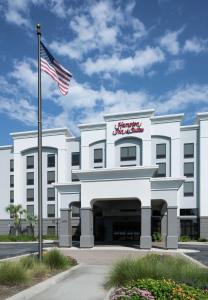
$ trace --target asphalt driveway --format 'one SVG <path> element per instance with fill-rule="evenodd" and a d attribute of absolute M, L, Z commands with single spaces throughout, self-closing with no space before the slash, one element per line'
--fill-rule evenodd
<path fill-rule="evenodd" d="M 192 244 L 179 244 L 179 248 L 182 249 L 188 249 L 197 250 L 201 252 L 189 253 L 187 253 L 185 254 L 197 260 L 207 266 L 208 266 L 208 245 Z"/>
<path fill-rule="evenodd" d="M 36 252 L 38 251 L 38 243 L 0 243 L 0 259 L 2 259 L 16 256 Z M 55 245 L 53 244 L 44 244 L 44 247 L 52 247 Z"/>

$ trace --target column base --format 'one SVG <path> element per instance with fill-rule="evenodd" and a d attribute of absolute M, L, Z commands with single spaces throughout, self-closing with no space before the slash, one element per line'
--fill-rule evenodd
<path fill-rule="evenodd" d="M 150 236 L 141 236 L 140 239 L 140 249 L 151 249 L 152 247 L 152 237 Z"/>
<path fill-rule="evenodd" d="M 59 238 L 59 246 L 62 247 L 71 247 L 72 245 L 72 235 L 60 235 Z"/>
<path fill-rule="evenodd" d="M 94 236 L 92 235 L 81 235 L 80 238 L 80 248 L 90 248 L 94 247 Z"/>
<path fill-rule="evenodd" d="M 169 249 L 177 249 L 178 247 L 178 236 L 167 236 L 166 241 L 166 248 Z"/>

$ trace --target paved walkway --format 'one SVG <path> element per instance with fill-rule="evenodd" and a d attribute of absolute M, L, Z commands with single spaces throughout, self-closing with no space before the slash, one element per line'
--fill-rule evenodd
<path fill-rule="evenodd" d="M 94 265 L 81 265 L 79 268 L 71 272 L 68 277 L 54 286 L 41 293 L 36 296 L 31 298 L 31 300 L 91 300 L 103 300 L 107 293 L 103 286 L 104 281 L 109 269 L 109 266 L 105 266 L 101 265 L 98 266 Z"/>

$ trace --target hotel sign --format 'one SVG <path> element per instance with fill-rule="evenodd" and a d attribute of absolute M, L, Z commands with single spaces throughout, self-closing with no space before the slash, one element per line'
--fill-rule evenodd
<path fill-rule="evenodd" d="M 135 133 L 139 133 L 144 131 L 144 129 L 141 122 L 134 121 L 132 122 L 118 122 L 115 126 L 115 128 L 112 133 L 114 135 L 127 135 Z"/>

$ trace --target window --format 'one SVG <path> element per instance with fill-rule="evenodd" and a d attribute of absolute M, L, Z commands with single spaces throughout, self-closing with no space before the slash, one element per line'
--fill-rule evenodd
<path fill-rule="evenodd" d="M 12 189 L 10 192 L 10 203 L 14 203 L 14 191 Z"/>
<path fill-rule="evenodd" d="M 154 176 L 159 177 L 166 177 L 166 163 L 157 163 L 158 167 L 158 170 L 156 171 L 156 175 Z"/>
<path fill-rule="evenodd" d="M 34 167 L 34 156 L 27 156 L 27 169 L 33 169 Z"/>
<path fill-rule="evenodd" d="M 27 213 L 33 216 L 34 216 L 34 205 L 27 205 Z"/>
<path fill-rule="evenodd" d="M 34 173 L 32 172 L 28 172 L 27 175 L 27 185 L 34 185 Z"/>
<path fill-rule="evenodd" d="M 180 215 L 183 216 L 197 216 L 198 210 L 196 209 L 180 209 Z"/>
<path fill-rule="evenodd" d="M 80 217 L 80 203 L 73 203 L 71 206 L 72 213 L 72 217 Z"/>
<path fill-rule="evenodd" d="M 187 143 L 185 144 L 184 145 L 184 158 L 193 158 L 194 156 L 194 144 L 192 143 Z"/>
<path fill-rule="evenodd" d="M 156 147 L 156 157 L 157 159 L 166 158 L 166 144 L 157 144 Z"/>
<path fill-rule="evenodd" d="M 47 183 L 50 184 L 55 182 L 55 171 L 48 171 L 47 174 Z"/>
<path fill-rule="evenodd" d="M 34 189 L 27 189 L 27 201 L 34 201 Z"/>
<path fill-rule="evenodd" d="M 50 236 L 55 236 L 56 234 L 55 230 L 55 226 L 48 226 L 47 229 L 47 235 Z"/>
<path fill-rule="evenodd" d="M 48 188 L 47 191 L 47 200 L 50 201 L 54 201 L 55 199 L 55 188 Z"/>
<path fill-rule="evenodd" d="M 47 208 L 48 216 L 49 217 L 55 217 L 55 205 L 53 204 L 48 204 Z"/>
<path fill-rule="evenodd" d="M 76 182 L 80 180 L 79 179 L 76 174 L 72 174 L 72 182 Z"/>
<path fill-rule="evenodd" d="M 125 161 L 136 160 L 136 146 L 132 146 L 128 147 L 121 147 L 120 150 L 120 159 L 121 161 Z"/>
<path fill-rule="evenodd" d="M 14 175 L 10 175 L 10 187 L 14 187 Z"/>
<path fill-rule="evenodd" d="M 80 153 L 78 152 L 73 152 L 72 155 L 72 166 L 79 166 L 80 164 Z"/>
<path fill-rule="evenodd" d="M 103 149 L 101 148 L 99 149 L 94 149 L 94 163 L 102 163 L 103 161 Z"/>
<path fill-rule="evenodd" d="M 184 182 L 184 197 L 193 196 L 194 196 L 194 182 Z"/>
<path fill-rule="evenodd" d="M 190 162 L 191 163 L 184 163 L 184 176 L 189 177 L 193 177 L 194 175 L 194 163 Z"/>
<path fill-rule="evenodd" d="M 55 167 L 55 154 L 48 154 L 47 159 L 47 166 L 50 167 Z"/>
<path fill-rule="evenodd" d="M 14 170 L 14 160 L 12 158 L 10 161 L 10 172 L 13 172 Z"/>

